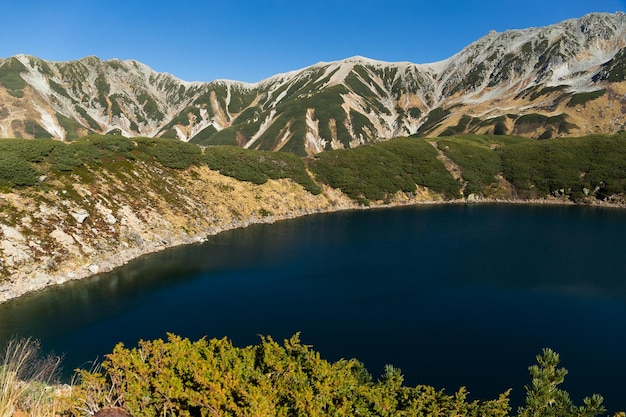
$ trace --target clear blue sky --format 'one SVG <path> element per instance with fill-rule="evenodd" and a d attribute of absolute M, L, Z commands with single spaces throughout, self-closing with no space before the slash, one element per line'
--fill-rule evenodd
<path fill-rule="evenodd" d="M 114 58 L 138 60 L 160 72 L 168 72 L 186 81 L 210 81 L 219 77 L 254 83 L 277 73 L 303 68 L 321 61 L 334 61 L 357 55 L 385 61 L 433 62 L 447 58 L 492 30 L 500 31 L 547 25 L 593 12 L 626 11 L 626 0 L 406 0 L 402 1 L 386 0 L 277 0 L 255 1 L 229 0 L 62 0 L 17 0 L 3 1 L 0 7 L 0 57 L 4 58 L 21 53 L 56 61 L 72 60 L 91 55 L 106 59 Z"/>

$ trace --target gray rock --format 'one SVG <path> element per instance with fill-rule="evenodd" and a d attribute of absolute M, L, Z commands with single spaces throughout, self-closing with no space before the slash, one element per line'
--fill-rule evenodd
<path fill-rule="evenodd" d="M 89 216 L 89 214 L 85 212 L 71 212 L 70 214 L 75 218 L 78 223 L 82 224 Z"/>

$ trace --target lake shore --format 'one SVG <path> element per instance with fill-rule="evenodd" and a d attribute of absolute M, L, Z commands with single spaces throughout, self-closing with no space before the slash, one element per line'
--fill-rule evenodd
<path fill-rule="evenodd" d="M 580 205 L 564 198 L 526 199 L 477 198 L 448 200 L 436 198 L 426 192 L 408 195 L 400 194 L 391 202 L 379 202 L 366 206 L 353 202 L 336 190 L 327 190 L 323 194 L 323 203 L 314 204 L 307 207 L 292 207 L 280 214 L 262 216 L 252 215 L 242 219 L 225 218 L 206 227 L 201 228 L 193 233 L 174 234 L 166 228 L 165 233 L 154 233 L 154 237 L 146 239 L 145 233 L 141 238 L 141 244 L 131 246 L 126 242 L 83 260 L 68 258 L 65 263 L 59 263 L 53 271 L 49 271 L 41 265 L 17 270 L 9 280 L 0 284 L 0 304 L 49 287 L 111 271 L 139 257 L 177 246 L 202 243 L 208 238 L 225 231 L 247 227 L 254 224 L 271 223 L 309 215 L 351 210 L 383 209 L 403 206 L 461 204 L 471 205 L 478 204 L 500 204 L 589 206 L 609 208 L 626 208 L 623 202 L 610 202 L 595 200 L 590 200 Z M 120 223 L 129 223 L 129 219 L 120 219 Z M 76 241 L 81 241 L 76 235 L 72 235 Z M 134 224 L 135 228 L 143 226 Z M 7 234 L 5 229 L 5 239 Z"/>

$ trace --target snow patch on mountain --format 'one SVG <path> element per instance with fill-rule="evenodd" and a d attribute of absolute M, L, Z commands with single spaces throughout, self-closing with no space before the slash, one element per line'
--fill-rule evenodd
<path fill-rule="evenodd" d="M 277 112 L 275 109 L 272 109 L 269 114 L 264 120 L 261 124 L 258 130 L 252 137 L 244 146 L 244 148 L 250 148 L 266 131 L 272 124 L 275 120 L 274 118 Z"/>
<path fill-rule="evenodd" d="M 32 69 L 27 72 L 24 72 L 20 74 L 23 80 L 36 90 L 41 94 L 45 96 L 50 96 L 52 93 L 50 86 L 47 80 L 42 73 Z M 28 68 L 31 68 L 28 61 L 25 57 L 22 57 L 24 60 L 23 64 Z"/>
<path fill-rule="evenodd" d="M 57 124 L 56 120 L 46 111 L 40 107 L 36 107 L 40 115 L 40 119 L 41 123 L 46 130 L 54 137 L 60 139 L 65 139 L 65 133 L 63 129 L 59 126 Z"/>
<path fill-rule="evenodd" d="M 308 153 L 318 153 L 323 151 L 328 141 L 320 137 L 319 128 L 319 120 L 314 119 L 315 110 L 311 108 L 308 108 L 306 114 L 305 122 L 307 130 L 305 137 L 305 148 Z"/>

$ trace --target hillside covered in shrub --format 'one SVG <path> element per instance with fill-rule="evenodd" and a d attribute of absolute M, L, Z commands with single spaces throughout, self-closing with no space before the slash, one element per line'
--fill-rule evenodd
<path fill-rule="evenodd" d="M 52 140 L 0 139 L 0 186 L 5 188 L 42 186 L 47 175 L 80 175 L 87 167 L 113 169 L 135 161 L 141 161 L 176 170 L 203 165 L 240 181 L 262 184 L 271 179 L 291 179 L 313 194 L 319 194 L 324 186 L 334 187 L 361 204 L 393 201 L 398 193 L 414 193 L 419 189 L 425 189 L 445 200 L 465 198 L 517 200 L 555 198 L 578 203 L 604 201 L 622 202 L 626 187 L 626 134 L 613 135 L 595 135 L 577 138 L 558 138 L 540 141 L 513 136 L 463 135 L 434 138 L 401 138 L 346 150 L 325 151 L 312 158 L 303 159 L 291 153 L 250 150 L 232 146 L 217 146 L 202 148 L 196 145 L 168 139 L 137 138 L 131 139 L 118 136 L 93 136 L 67 143 Z"/>

